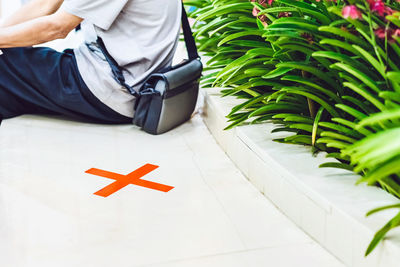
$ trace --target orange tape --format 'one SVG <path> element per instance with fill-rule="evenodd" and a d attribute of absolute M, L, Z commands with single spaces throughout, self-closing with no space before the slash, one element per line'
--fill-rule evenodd
<path fill-rule="evenodd" d="M 104 197 L 107 197 L 116 192 L 120 190 L 130 184 L 132 184 L 163 192 L 168 192 L 174 188 L 170 186 L 149 181 L 141 179 L 142 177 L 160 167 L 155 165 L 147 164 L 132 172 L 127 175 L 123 175 L 119 174 L 94 168 L 87 170 L 86 173 L 107 178 L 116 180 L 116 181 L 93 194 Z"/>

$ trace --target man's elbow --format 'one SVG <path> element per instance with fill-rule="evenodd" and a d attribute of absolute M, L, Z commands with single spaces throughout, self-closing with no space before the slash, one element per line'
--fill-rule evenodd
<path fill-rule="evenodd" d="M 43 29 L 46 33 L 48 41 L 59 39 L 63 39 L 67 37 L 70 32 L 78 25 L 84 20 L 80 18 L 62 11 L 42 18 L 43 20 Z"/>
<path fill-rule="evenodd" d="M 57 21 L 51 20 L 50 19 L 45 27 L 45 30 L 48 34 L 49 41 L 59 39 L 65 39 L 71 30 L 68 28 L 67 28 L 65 24 Z"/>
<path fill-rule="evenodd" d="M 57 32 L 56 32 L 54 37 L 56 37 L 53 39 L 65 39 L 68 35 L 70 32 L 70 30 L 68 29 L 64 29 L 66 28 L 63 27 L 59 28 Z"/>

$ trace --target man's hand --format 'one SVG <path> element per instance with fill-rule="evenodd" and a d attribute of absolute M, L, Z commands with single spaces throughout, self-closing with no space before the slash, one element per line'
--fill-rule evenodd
<path fill-rule="evenodd" d="M 62 39 L 66 37 L 68 33 L 77 27 L 81 23 L 83 19 L 61 10 L 60 10 L 53 14 L 41 17 L 24 22 L 16 25 L 3 28 L 0 28 L 0 48 L 22 47 L 40 44 L 57 39 Z"/>

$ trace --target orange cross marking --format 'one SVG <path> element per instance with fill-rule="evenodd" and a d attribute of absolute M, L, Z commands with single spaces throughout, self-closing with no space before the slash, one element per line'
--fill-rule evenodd
<path fill-rule="evenodd" d="M 127 175 L 123 175 L 119 174 L 94 168 L 87 170 L 86 173 L 107 178 L 116 180 L 116 181 L 93 194 L 104 197 L 107 197 L 116 192 L 120 190 L 130 184 L 132 184 L 164 192 L 168 192 L 174 188 L 170 186 L 149 181 L 140 179 L 142 177 L 160 167 L 155 165 L 147 164 L 132 172 Z"/>

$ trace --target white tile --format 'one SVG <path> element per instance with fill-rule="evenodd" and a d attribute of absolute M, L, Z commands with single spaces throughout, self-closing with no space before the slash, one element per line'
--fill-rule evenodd
<path fill-rule="evenodd" d="M 204 146 L 204 142 L 210 142 L 204 138 L 200 139 L 195 137 L 186 140 L 194 155 L 193 159 L 201 172 L 204 180 L 211 189 L 215 192 L 216 196 L 223 207 L 226 213 L 234 224 L 238 234 L 243 242 L 246 248 L 256 248 L 288 244 L 306 243 L 311 241 L 309 238 L 282 214 L 258 192 L 258 190 L 251 185 L 247 181 L 226 157 L 223 152 L 212 147 Z"/>
<path fill-rule="evenodd" d="M 264 187 L 264 195 L 269 199 L 278 207 L 282 200 L 285 196 L 281 191 L 281 185 L 283 181 L 282 175 L 272 168 L 268 166 L 263 166 L 265 167 L 261 170 L 266 174 L 265 178 Z"/>
<path fill-rule="evenodd" d="M 205 95 L 205 98 L 206 104 L 203 111 L 202 116 L 208 128 L 216 139 L 219 141 L 216 134 L 220 132 L 221 131 L 216 129 L 218 129 L 218 116 L 215 115 L 216 112 L 214 106 L 209 103 L 209 99 L 207 95 Z"/>
<path fill-rule="evenodd" d="M 284 133 L 267 134 L 275 127 L 271 124 L 267 124 L 240 126 L 235 129 L 235 135 L 255 154 L 248 156 L 235 153 L 235 143 L 227 145 L 228 153 L 234 161 L 241 158 L 241 168 L 255 186 L 282 211 L 316 240 L 327 247 L 350 266 L 377 266 L 380 262 L 380 252 L 375 252 L 367 258 L 363 257 L 365 250 L 375 232 L 379 229 L 399 211 L 393 210 L 378 213 L 366 219 L 365 215 L 370 209 L 399 202 L 395 197 L 376 187 L 367 186 L 364 184 L 356 186 L 356 181 L 361 177 L 348 171 L 330 168 L 319 168 L 319 165 L 331 160 L 325 158 L 325 152 L 312 156 L 310 147 L 281 144 L 273 141 L 274 138 L 282 137 Z M 235 102 L 231 99 L 219 99 L 217 94 L 209 98 L 206 105 L 212 105 L 217 112 L 213 115 L 223 117 Z M 386 263 L 391 264 L 396 260 L 395 251 L 400 250 L 400 238 L 390 239 L 390 244 L 397 248 L 386 251 L 384 246 L 380 245 L 375 251 L 383 250 L 387 258 Z M 243 159 L 249 157 L 249 168 Z M 347 218 L 342 222 L 340 213 L 344 214 Z M 344 236 L 343 241 L 339 240 L 339 236 Z"/>
<path fill-rule="evenodd" d="M 336 255 L 348 266 L 352 265 L 352 236 L 352 229 L 348 226 L 353 225 L 348 216 L 335 209 L 334 208 L 331 213 L 327 215 L 326 220 L 326 240 L 325 245 L 327 249 Z"/>
<path fill-rule="evenodd" d="M 269 175 L 264 161 L 260 159 L 260 157 L 254 153 L 253 152 L 250 156 L 249 161 L 249 171 L 248 178 L 252 183 L 261 193 L 265 193 L 265 187 L 268 186 L 268 182 L 267 178 Z"/>
<path fill-rule="evenodd" d="M 298 189 L 290 183 L 283 178 L 281 181 L 279 193 L 280 195 L 279 202 L 275 203 L 284 213 L 286 215 L 293 221 L 298 225 L 301 225 L 302 221 L 302 212 L 303 206 L 305 202 L 306 197 L 300 193 Z"/>
<path fill-rule="evenodd" d="M 239 252 L 235 253 L 187 260 L 149 265 L 145 267 L 241 267 L 245 266 L 258 267 L 263 267 L 267 266 L 276 267 L 291 267 L 296 266 L 319 267 L 345 267 L 340 262 L 328 254 L 323 250 L 317 246 L 310 244 L 305 245 L 288 246 Z"/>
<path fill-rule="evenodd" d="M 2 143 L 7 145 L 0 152 L 2 200 L 1 207 L 6 210 L 10 216 L 4 215 L 5 219 L 0 222 L 1 228 L 8 233 L 2 243 L 16 242 L 18 246 L 12 252 L 0 257 L 11 266 L 20 261 L 37 266 L 87 266 L 82 263 L 91 261 L 101 266 L 108 266 L 114 257 L 106 254 L 96 260 L 95 255 L 108 251 L 121 256 L 125 266 L 131 263 L 143 264 L 161 260 L 168 260 L 233 251 L 244 248 L 233 224 L 214 194 L 204 182 L 201 175 L 191 159 L 192 152 L 183 141 L 182 136 L 197 128 L 190 129 L 186 126 L 161 138 L 154 138 L 136 131 L 128 133 L 118 127 L 97 127 L 97 133 L 92 132 L 83 125 L 71 126 L 70 130 L 62 130 L 54 126 L 52 120 L 44 120 L 30 126 L 25 135 L 17 134 L 21 126 L 16 120 L 5 122 L 1 130 Z M 87 169 L 94 167 L 126 174 L 146 163 L 157 164 L 161 167 L 145 178 L 177 187 L 167 194 L 133 186 L 128 186 L 109 198 L 103 199 L 93 195 L 94 192 L 109 184 L 111 180 L 83 173 Z M 208 134 L 204 126 L 199 128 L 204 135 Z M 150 143 L 156 150 L 147 148 Z M 23 126 L 24 119 L 20 118 Z"/>
<path fill-rule="evenodd" d="M 399 265 L 398 256 L 400 252 L 398 246 L 392 241 L 397 241 L 398 243 L 400 229 L 396 229 L 392 230 L 388 235 L 383 243 L 384 249 L 381 256 L 380 261 L 379 267 L 396 267 Z"/>
<path fill-rule="evenodd" d="M 213 139 L 199 116 L 173 131 L 161 136 L 152 136 L 139 131 L 134 126 L 107 126 L 81 123 L 53 117 L 26 116 L 2 122 L 0 134 L 0 225 L 0 266 L 24 267 L 71 266 L 86 267 L 137 266 L 224 254 L 258 248 L 310 244 L 311 239 L 284 216 L 255 189 L 234 165 Z M 92 194 L 112 182 L 108 179 L 87 174 L 86 170 L 93 167 L 124 174 L 131 172 L 147 162 L 161 166 L 143 179 L 175 186 L 169 193 L 162 193 L 133 185 L 129 185 L 108 198 L 102 198 Z"/>
<path fill-rule="evenodd" d="M 374 267 L 379 266 L 379 262 L 381 258 L 383 246 L 379 246 L 367 257 L 364 256 L 367 248 L 373 237 L 374 233 L 368 229 L 364 227 L 353 227 L 352 239 L 353 247 L 352 252 L 353 256 L 353 260 L 352 267 Z"/>
<path fill-rule="evenodd" d="M 225 116 L 222 111 L 218 110 L 211 99 L 209 95 L 205 95 L 205 100 L 206 102 L 204 110 L 203 117 L 206 122 L 208 128 L 218 143 L 224 151 L 227 151 L 229 144 L 233 143 L 233 139 L 235 134 L 236 129 L 224 130 L 229 124 L 227 122 Z"/>
<path fill-rule="evenodd" d="M 229 147 L 234 143 L 234 139 L 236 138 L 235 133 L 236 129 L 224 130 L 223 131 L 224 127 L 223 125 L 219 125 L 215 130 L 216 131 L 218 131 L 217 136 L 219 137 L 218 142 L 218 143 L 225 152 L 227 152 Z"/>
<path fill-rule="evenodd" d="M 327 215 L 326 211 L 315 203 L 309 198 L 303 198 L 302 203 L 293 203 L 292 206 L 297 206 L 300 211 L 301 209 L 301 227 L 311 236 L 321 244 L 325 244 L 326 234 L 326 219 Z"/>
<path fill-rule="evenodd" d="M 253 153 L 246 144 L 245 144 L 236 136 L 235 136 L 232 143 L 228 146 L 227 150 L 227 154 L 240 171 L 242 172 L 245 177 L 249 177 L 249 171 L 250 163 L 249 161 Z"/>

